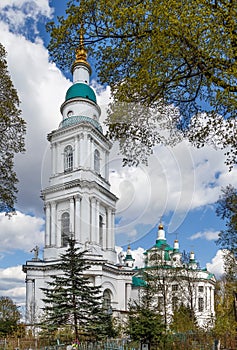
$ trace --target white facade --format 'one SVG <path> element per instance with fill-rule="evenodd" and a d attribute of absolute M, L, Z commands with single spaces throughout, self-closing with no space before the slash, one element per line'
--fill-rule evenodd
<path fill-rule="evenodd" d="M 47 283 L 52 275 L 56 274 L 55 266 L 59 261 L 60 256 L 66 249 L 68 236 L 73 235 L 81 248 L 88 250 L 87 257 L 91 267 L 86 273 L 94 285 L 101 286 L 103 292 L 113 310 L 118 314 L 126 312 L 130 298 L 137 299 L 141 286 L 138 282 L 141 270 L 134 269 L 134 260 L 129 246 L 126 255 L 117 257 L 115 249 L 114 217 L 117 198 L 110 190 L 109 177 L 109 155 L 112 144 L 104 135 L 99 121 L 100 109 L 96 101 L 96 96 L 89 84 L 91 69 L 86 59 L 86 52 L 81 41 L 72 69 L 73 77 L 73 84 L 67 91 L 65 100 L 61 107 L 62 120 L 58 128 L 48 135 L 51 149 L 51 173 L 49 181 L 49 186 L 42 191 L 45 211 L 45 238 L 42 261 L 38 256 L 38 249 L 35 250 L 35 257 L 23 266 L 23 270 L 26 274 L 26 319 L 28 323 L 36 323 L 42 313 L 43 301 L 44 296 L 41 288 L 47 288 Z M 179 269 L 179 280 L 187 280 L 187 273 L 195 275 L 195 286 L 193 290 L 193 297 L 198 316 L 202 325 L 207 318 L 214 316 L 214 289 L 215 279 L 206 271 L 198 269 L 193 255 L 187 268 L 182 267 L 178 241 L 175 241 L 174 249 L 167 245 L 163 227 L 159 226 L 156 245 L 147 251 L 146 268 L 157 266 L 157 258 L 160 262 L 159 266 L 163 265 L 173 267 L 164 270 L 168 284 L 167 295 L 172 301 L 172 287 L 174 280 L 170 272 Z M 171 302 L 167 306 L 167 313 L 172 316 Z M 183 295 L 189 297 L 188 290 L 184 288 Z M 199 307 L 202 299 L 204 307 Z"/>

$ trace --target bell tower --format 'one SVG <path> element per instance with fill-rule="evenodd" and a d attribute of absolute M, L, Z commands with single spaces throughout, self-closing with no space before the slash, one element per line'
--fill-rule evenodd
<path fill-rule="evenodd" d="M 114 216 L 117 197 L 110 191 L 109 176 L 109 155 L 112 144 L 104 135 L 99 119 L 101 111 L 97 103 L 96 95 L 90 84 L 91 67 L 87 61 L 87 52 L 83 43 L 83 37 L 81 32 L 79 47 L 76 52 L 76 59 L 72 66 L 73 83 L 66 92 L 65 99 L 60 108 L 62 118 L 57 129 L 48 134 L 51 152 L 51 167 L 49 185 L 42 192 L 42 198 L 44 202 L 45 214 L 45 237 L 42 260 L 38 256 L 38 250 L 35 258 L 26 262 L 22 269 L 26 274 L 26 322 L 32 325 L 40 318 L 44 304 L 44 295 L 42 289 L 47 287 L 52 275 L 60 273 L 55 267 L 60 260 L 67 247 L 68 237 L 73 237 L 81 248 L 87 251 L 86 255 L 90 268 L 84 272 L 89 276 L 91 283 L 96 286 L 100 286 L 105 300 L 109 299 L 111 308 L 119 312 L 127 310 L 131 293 L 133 261 L 129 255 L 127 264 L 121 265 L 117 263 L 117 254 L 115 250 Z"/>
<path fill-rule="evenodd" d="M 73 83 L 66 93 L 65 100 L 61 106 L 62 121 L 60 122 L 59 127 L 48 135 L 51 151 L 51 173 L 49 186 L 42 191 L 42 197 L 44 201 L 46 217 L 44 260 L 57 259 L 62 250 L 67 244 L 67 237 L 72 234 L 78 243 L 85 246 L 89 245 L 93 247 L 94 252 L 98 252 L 106 259 L 112 262 L 116 262 L 114 231 L 114 219 L 115 207 L 117 199 L 115 195 L 110 192 L 109 175 L 109 154 L 112 144 L 104 135 L 99 121 L 101 110 L 97 103 L 96 95 L 90 84 L 91 67 L 87 60 L 87 53 L 83 43 L 83 37 L 81 32 L 79 47 L 76 52 L 76 59 L 72 66 Z"/>

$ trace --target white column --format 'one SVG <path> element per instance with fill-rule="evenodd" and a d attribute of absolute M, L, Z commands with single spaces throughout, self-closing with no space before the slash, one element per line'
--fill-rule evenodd
<path fill-rule="evenodd" d="M 57 203 L 53 202 L 51 204 L 51 227 L 50 244 L 53 246 L 55 246 L 56 238 L 56 204 Z"/>
<path fill-rule="evenodd" d="M 95 239 L 98 244 L 99 242 L 99 219 L 100 207 L 100 203 L 97 199 L 96 204 L 95 219 L 96 219 L 95 222 L 96 232 L 95 230 L 96 234 L 95 232 L 96 237 Z"/>
<path fill-rule="evenodd" d="M 104 175 L 106 180 L 109 180 L 109 152 L 107 151 L 105 151 L 105 167 L 104 165 L 105 169 L 105 175 Z"/>
<path fill-rule="evenodd" d="M 89 139 L 89 153 L 90 165 L 89 165 L 91 169 L 94 169 L 94 147 L 93 140 L 90 136 Z"/>
<path fill-rule="evenodd" d="M 211 287 L 210 296 L 211 310 L 211 311 L 214 315 L 215 310 L 214 309 L 214 287 Z"/>
<path fill-rule="evenodd" d="M 50 244 L 50 204 L 48 203 L 46 203 L 46 215 L 45 232 L 45 245 L 47 248 Z"/>
<path fill-rule="evenodd" d="M 111 218 L 111 208 L 107 208 L 106 213 L 107 213 L 106 228 L 106 248 L 110 248 L 112 247 L 111 238 L 112 231 L 111 230 L 112 225 L 111 220 L 112 216 Z"/>
<path fill-rule="evenodd" d="M 81 218 L 80 207 L 80 200 L 81 200 L 79 196 L 77 195 L 75 198 L 75 238 L 77 242 L 81 242 L 80 231 L 80 222 Z"/>
<path fill-rule="evenodd" d="M 125 283 L 125 311 L 128 311 L 128 305 L 131 295 L 131 283 Z"/>
<path fill-rule="evenodd" d="M 80 135 L 79 144 L 79 151 L 80 155 L 79 157 L 80 161 L 79 165 L 83 167 L 85 167 L 85 153 L 84 148 L 85 150 L 84 139 L 84 134 L 81 133 Z"/>
<path fill-rule="evenodd" d="M 26 282 L 26 318 L 29 323 L 31 323 L 35 322 L 35 280 L 33 279 L 27 279 Z"/>
<path fill-rule="evenodd" d="M 91 200 L 91 240 L 92 242 L 96 242 L 96 201 L 95 197 L 92 197 Z"/>
<path fill-rule="evenodd" d="M 61 247 L 62 243 L 61 238 L 61 223 L 62 225 L 61 216 L 57 222 L 56 231 L 56 245 L 57 247 Z"/>
<path fill-rule="evenodd" d="M 78 147 L 78 136 L 75 136 L 74 145 L 75 150 L 74 155 L 75 160 L 74 161 L 74 166 L 76 170 L 78 167 L 79 161 L 78 157 L 79 153 L 78 150 L 79 152 Z"/>
<path fill-rule="evenodd" d="M 70 229 L 71 233 L 75 238 L 75 222 L 74 207 L 74 198 L 70 198 Z"/>
<path fill-rule="evenodd" d="M 90 241 L 90 204 L 89 197 L 87 193 L 84 193 L 82 197 L 81 204 L 81 243 L 83 243 L 83 245 L 86 241 Z"/>

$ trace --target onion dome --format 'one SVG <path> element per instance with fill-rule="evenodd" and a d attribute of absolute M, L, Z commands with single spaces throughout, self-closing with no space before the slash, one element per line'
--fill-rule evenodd
<path fill-rule="evenodd" d="M 67 101 L 74 98 L 83 98 L 88 99 L 94 102 L 95 103 L 97 103 L 96 98 L 95 92 L 93 90 L 90 86 L 84 83 L 76 83 L 72 85 L 67 91 L 65 99 Z"/>

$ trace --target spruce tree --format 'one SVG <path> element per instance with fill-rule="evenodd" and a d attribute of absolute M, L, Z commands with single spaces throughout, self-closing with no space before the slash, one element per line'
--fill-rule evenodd
<path fill-rule="evenodd" d="M 79 334 L 90 335 L 90 337 L 96 336 L 98 328 L 103 334 L 103 326 L 106 316 L 102 306 L 102 295 L 99 286 L 93 286 L 89 278 L 85 273 L 90 267 L 85 258 L 86 251 L 82 251 L 76 244 L 75 240 L 71 238 L 68 241 L 68 247 L 65 252 L 61 257 L 60 261 L 55 267 L 56 272 L 48 283 L 48 288 L 42 288 L 45 295 L 44 301 L 45 305 L 44 309 L 45 315 L 44 324 L 55 329 L 59 327 L 63 327 L 69 324 L 73 327 L 75 338 L 79 339 Z"/>
<path fill-rule="evenodd" d="M 143 343 L 148 343 L 150 348 L 150 344 L 156 344 L 160 343 L 165 340 L 166 336 L 165 331 L 165 325 L 160 314 L 157 309 L 154 301 L 155 297 L 154 289 L 150 283 L 146 283 L 146 284 L 140 292 L 140 297 L 138 301 L 134 301 L 130 306 L 128 318 L 128 329 L 127 331 L 133 341 L 140 341 Z"/>

